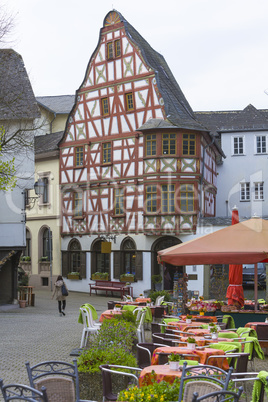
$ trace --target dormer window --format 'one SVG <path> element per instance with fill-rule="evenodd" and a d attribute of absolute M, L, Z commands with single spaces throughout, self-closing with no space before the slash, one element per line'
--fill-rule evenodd
<path fill-rule="evenodd" d="M 121 56 L 121 43 L 120 39 L 118 39 L 114 41 L 107 42 L 107 59 L 110 60 L 114 58 L 117 58 Z"/>

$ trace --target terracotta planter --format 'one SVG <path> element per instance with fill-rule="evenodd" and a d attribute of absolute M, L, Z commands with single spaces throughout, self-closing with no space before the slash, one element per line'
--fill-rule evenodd
<path fill-rule="evenodd" d="M 19 300 L 20 309 L 21 308 L 25 308 L 26 306 L 27 301 L 25 300 Z"/>

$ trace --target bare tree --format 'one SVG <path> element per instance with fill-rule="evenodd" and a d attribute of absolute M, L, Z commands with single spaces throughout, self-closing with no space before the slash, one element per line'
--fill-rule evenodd
<path fill-rule="evenodd" d="M 14 15 L 10 14 L 6 9 L 5 5 L 0 5 L 0 44 L 8 43 L 7 42 L 7 40 L 9 36 L 12 32 L 14 28 L 15 19 Z"/>

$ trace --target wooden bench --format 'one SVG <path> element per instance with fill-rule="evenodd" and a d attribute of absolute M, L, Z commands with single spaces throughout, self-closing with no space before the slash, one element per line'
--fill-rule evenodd
<path fill-rule="evenodd" d="M 133 288 L 130 286 L 126 286 L 125 282 L 110 281 L 102 280 L 96 280 L 94 284 L 89 283 L 90 291 L 90 297 L 91 295 L 92 290 L 96 290 L 96 295 L 98 290 L 107 292 L 106 293 L 106 297 L 108 292 L 112 292 L 111 293 L 113 297 L 113 292 L 120 292 L 121 296 L 121 300 L 122 299 L 124 295 L 129 295 L 133 296 Z"/>

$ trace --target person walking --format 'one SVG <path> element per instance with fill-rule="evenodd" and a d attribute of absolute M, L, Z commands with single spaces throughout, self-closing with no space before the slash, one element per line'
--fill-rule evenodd
<path fill-rule="evenodd" d="M 66 300 L 66 295 L 65 297 L 62 293 L 62 285 L 64 285 L 67 291 L 68 291 L 67 287 L 61 275 L 59 275 L 54 285 L 54 290 L 52 296 L 52 300 L 56 294 L 56 299 L 58 302 L 58 308 L 60 316 L 65 316 Z"/>

